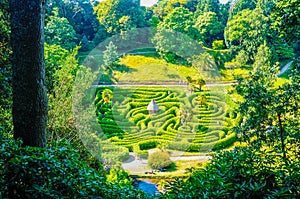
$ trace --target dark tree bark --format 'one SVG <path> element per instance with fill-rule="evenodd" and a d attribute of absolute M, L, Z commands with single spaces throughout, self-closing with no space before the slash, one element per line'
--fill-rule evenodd
<path fill-rule="evenodd" d="M 44 0 L 10 0 L 11 24 L 11 41 L 13 53 L 12 63 L 13 77 L 13 114 L 14 136 L 15 139 L 22 138 L 24 146 L 30 146 L 45 147 L 46 145 L 47 100 L 45 81 L 44 52 L 44 37 L 43 33 L 44 25 Z"/>

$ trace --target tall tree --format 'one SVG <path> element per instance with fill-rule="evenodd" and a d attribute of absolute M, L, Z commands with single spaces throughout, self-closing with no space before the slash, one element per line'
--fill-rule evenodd
<path fill-rule="evenodd" d="M 176 8 L 179 7 L 183 7 L 189 9 L 190 11 L 194 11 L 196 5 L 193 5 L 198 2 L 194 0 L 159 0 L 157 4 L 153 8 L 154 15 L 163 21 L 165 16 L 166 16 Z"/>
<path fill-rule="evenodd" d="M 168 29 L 177 31 L 183 33 L 187 35 L 193 39 L 197 39 L 198 35 L 198 31 L 193 26 L 193 15 L 187 8 L 179 7 L 174 9 L 163 19 L 165 20 L 158 25 L 158 29 Z"/>
<path fill-rule="evenodd" d="M 271 15 L 274 21 L 273 25 L 279 33 L 281 37 L 285 38 L 286 39 L 291 43 L 296 41 L 299 40 L 300 36 L 300 9 L 299 11 L 300 0 L 283 0 L 281 1 L 277 1 L 276 6 L 273 11 L 272 15 Z"/>
<path fill-rule="evenodd" d="M 253 62 L 257 49 L 266 39 L 268 27 L 268 19 L 262 12 L 262 10 L 258 9 L 252 10 L 246 9 L 239 12 L 229 20 L 225 29 L 225 35 L 227 46 L 233 51 L 233 55 L 236 55 L 238 51 L 244 50 L 247 54 L 247 60 Z"/>
<path fill-rule="evenodd" d="M 264 44 L 259 46 L 257 53 L 255 56 L 255 61 L 253 65 L 253 66 L 256 71 L 258 67 L 263 66 L 271 66 L 272 57 L 272 53 L 268 46 L 267 46 L 265 42 Z"/>
<path fill-rule="evenodd" d="M 232 0 L 231 6 L 230 7 L 229 18 L 233 17 L 235 15 L 239 12 L 246 9 L 254 10 L 256 7 L 257 0 Z"/>
<path fill-rule="evenodd" d="M 71 50 L 69 49 L 75 48 L 77 41 L 76 37 L 76 33 L 72 26 L 70 24 L 67 18 L 59 17 L 58 12 L 58 8 L 54 8 L 53 11 L 54 15 L 49 17 L 47 24 L 46 22 L 45 31 L 45 41 L 49 44 L 57 44 L 61 46 L 66 49 Z"/>
<path fill-rule="evenodd" d="M 145 12 L 138 3 L 140 1 L 130 0 L 106 0 L 101 2 L 93 9 L 100 23 L 104 26 L 108 33 L 113 33 L 113 34 L 128 30 L 132 28 L 137 28 L 144 27 L 146 23 L 144 19 L 145 17 Z"/>
<path fill-rule="evenodd" d="M 216 13 L 212 12 L 204 12 L 204 13 L 198 16 L 195 23 L 194 27 L 199 31 L 201 40 L 206 44 L 206 45 L 211 46 L 213 41 L 218 39 L 222 39 L 223 35 L 224 29 L 223 25 L 219 21 L 217 16 Z"/>
<path fill-rule="evenodd" d="M 45 84 L 44 52 L 44 37 L 43 33 L 44 19 L 44 0 L 26 0 L 22 1 L 14 0 L 10 0 L 11 26 L 11 39 L 13 54 L 12 62 L 13 78 L 13 113 L 14 135 L 14 139 L 22 138 L 24 146 L 29 146 L 46 147 L 46 133 L 47 111 L 47 98 Z"/>
<path fill-rule="evenodd" d="M 199 2 L 197 6 L 196 16 L 199 16 L 197 15 L 202 14 L 206 12 L 213 12 L 217 14 L 219 17 L 220 8 L 220 4 L 219 0 L 199 0 Z"/>
<path fill-rule="evenodd" d="M 294 154 L 297 154 L 296 149 L 299 145 L 299 129 L 300 125 L 299 121 L 300 111 L 299 107 L 300 95 L 299 70 L 295 70 L 293 75 L 290 79 L 290 82 L 286 83 L 281 86 L 277 86 L 278 77 L 276 68 L 262 65 L 252 74 L 250 79 L 242 83 L 237 86 L 237 92 L 243 96 L 244 100 L 240 106 L 240 114 L 243 119 L 237 128 L 237 132 L 241 133 L 243 139 L 247 142 L 249 147 L 253 147 L 259 150 L 265 147 L 271 150 L 278 156 L 282 156 L 284 163 L 288 164 L 289 161 L 293 161 Z"/>

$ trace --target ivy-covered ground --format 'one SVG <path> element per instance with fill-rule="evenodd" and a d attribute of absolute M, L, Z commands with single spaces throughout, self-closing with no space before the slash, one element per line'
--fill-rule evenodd
<path fill-rule="evenodd" d="M 210 90 L 195 92 L 188 91 L 187 87 L 122 87 L 108 88 L 100 87 L 97 91 L 95 101 L 97 117 L 101 127 L 98 136 L 111 142 L 116 145 L 127 147 L 129 151 L 133 151 L 139 154 L 146 154 L 147 150 L 154 148 L 164 148 L 170 150 L 196 152 L 208 152 L 228 147 L 236 140 L 236 134 L 230 131 L 239 117 L 234 110 L 234 105 L 227 92 L 224 87 L 209 87 Z M 155 114 L 149 114 L 146 107 L 153 98 L 159 107 L 159 112 Z M 110 93 L 107 89 L 112 91 Z"/>

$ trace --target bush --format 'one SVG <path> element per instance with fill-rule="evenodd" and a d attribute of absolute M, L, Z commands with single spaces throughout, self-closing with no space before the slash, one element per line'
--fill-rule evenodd
<path fill-rule="evenodd" d="M 187 142 L 183 142 L 185 141 L 181 142 L 169 142 L 169 145 L 168 143 L 167 148 L 173 150 L 186 151 L 189 147 L 191 143 Z"/>
<path fill-rule="evenodd" d="M 261 154 L 248 148 L 236 148 L 232 151 L 225 151 L 216 155 L 205 168 L 198 169 L 193 171 L 187 180 L 178 180 L 171 182 L 164 187 L 168 192 L 160 197 L 165 199 L 174 198 L 254 198 L 299 198 L 300 194 L 300 180 L 298 172 L 300 168 L 300 164 L 299 159 L 296 159 L 288 165 L 281 162 L 280 157 L 272 152 Z"/>
<path fill-rule="evenodd" d="M 137 197 L 146 198 L 144 194 L 131 186 L 121 187 L 107 182 L 103 171 L 90 168 L 89 165 L 82 161 L 79 153 L 67 145 L 64 147 L 43 148 L 29 147 L 21 147 L 21 142 L 8 139 L 0 139 L 0 168 L 0 198 L 86 198 L 133 198 Z"/>
<path fill-rule="evenodd" d="M 169 167 L 172 163 L 172 161 L 171 161 L 168 153 L 166 152 L 155 152 L 151 154 L 150 153 L 148 160 L 148 165 L 153 169 L 159 169 Z"/>
<path fill-rule="evenodd" d="M 154 148 L 157 146 L 157 142 L 154 140 L 150 140 L 148 141 L 140 142 L 139 145 L 140 150 L 146 150 Z"/>

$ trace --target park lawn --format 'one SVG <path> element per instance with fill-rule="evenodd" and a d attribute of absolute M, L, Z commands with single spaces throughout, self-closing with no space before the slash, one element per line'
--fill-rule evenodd
<path fill-rule="evenodd" d="M 208 160 L 178 160 L 174 161 L 174 162 L 176 166 L 176 170 L 177 172 L 184 171 L 194 168 L 202 168 L 210 161 Z"/>
<path fill-rule="evenodd" d="M 169 63 L 163 59 L 155 57 L 151 57 L 142 55 L 126 55 L 126 56 L 119 58 L 119 65 L 126 67 L 129 70 L 121 72 L 116 67 L 114 73 L 114 77 L 120 81 L 126 81 L 126 82 L 134 80 L 134 82 L 155 81 L 185 81 L 187 76 L 189 76 L 193 79 L 203 78 L 207 81 L 235 82 L 238 77 L 246 78 L 249 76 L 250 68 L 240 68 L 240 67 L 232 69 L 223 69 L 219 71 L 214 72 L 208 71 L 199 71 L 195 68 L 190 66 L 181 65 Z"/>
<path fill-rule="evenodd" d="M 248 78 L 250 74 L 250 70 L 245 68 L 235 68 L 233 69 L 224 69 L 220 70 L 220 72 L 222 76 L 222 80 L 225 82 L 235 82 L 237 78 L 242 78 L 246 79 Z"/>
<path fill-rule="evenodd" d="M 143 55 L 127 55 L 124 57 L 120 58 L 119 63 L 124 66 L 128 68 L 130 72 L 123 73 L 116 70 L 114 74 L 115 78 L 119 79 L 119 81 L 133 81 L 137 82 L 152 81 L 182 81 L 186 79 L 186 76 L 190 76 L 193 78 L 199 77 L 199 73 L 195 68 L 186 66 L 169 63 L 164 60 L 160 58 L 141 56 Z"/>

